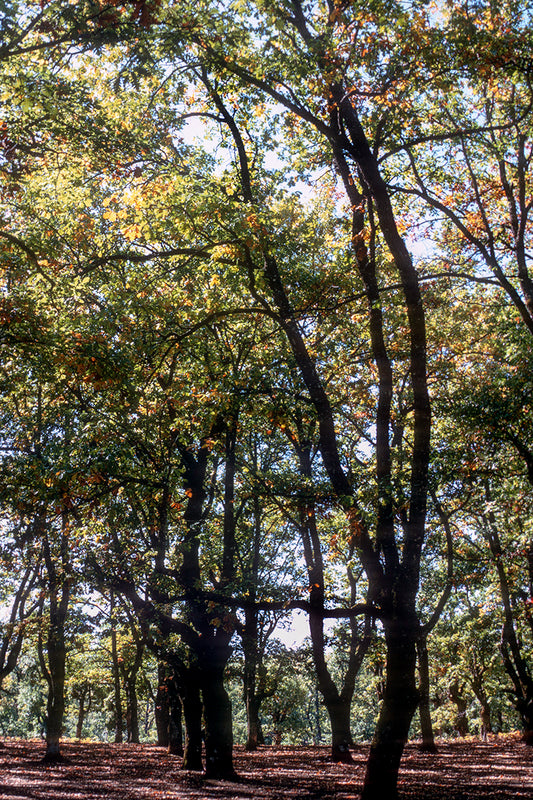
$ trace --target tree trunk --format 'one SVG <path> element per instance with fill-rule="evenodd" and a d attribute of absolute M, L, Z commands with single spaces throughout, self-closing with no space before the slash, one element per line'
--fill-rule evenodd
<path fill-rule="evenodd" d="M 170 714 L 169 693 L 169 683 L 170 679 L 168 667 L 163 663 L 159 661 L 158 668 L 158 683 L 155 701 L 155 712 L 154 712 L 157 734 L 157 742 L 158 746 L 167 748 L 169 745 L 169 718 Z"/>
<path fill-rule="evenodd" d="M 411 722 L 419 701 L 415 678 L 416 662 L 416 625 L 410 625 L 405 619 L 386 624 L 387 664 L 385 692 L 367 766 L 363 791 L 361 800 L 398 800 L 397 784 L 399 767 Z"/>
<path fill-rule="evenodd" d="M 50 625 L 47 644 L 48 671 L 50 676 L 47 709 L 46 753 L 43 760 L 50 762 L 61 760 L 60 743 L 62 732 L 65 705 L 64 700 L 65 667 L 66 653 L 64 634 L 64 620 L 60 614 L 51 613 Z"/>
<path fill-rule="evenodd" d="M 236 777 L 233 762 L 233 754 L 232 708 L 230 699 L 224 685 L 224 669 L 232 650 L 225 644 L 221 646 L 216 643 L 210 653 L 205 652 L 202 661 L 202 691 L 205 725 L 206 775 L 213 778 L 224 779 L 231 779 Z"/>
<path fill-rule="evenodd" d="M 491 710 L 490 705 L 488 701 L 487 701 L 481 705 L 481 735 L 483 740 L 486 741 L 487 735 L 493 733 L 491 714 Z"/>
<path fill-rule="evenodd" d="M 189 670 L 185 686 L 181 691 L 181 696 L 185 726 L 185 740 L 182 769 L 198 771 L 203 771 L 202 754 L 202 708 L 197 671 Z"/>
<path fill-rule="evenodd" d="M 179 695 L 178 686 L 175 680 L 171 678 L 168 683 L 169 690 L 168 695 L 168 754 L 184 756 L 182 725 L 182 704 Z"/>
<path fill-rule="evenodd" d="M 419 682 L 419 692 L 420 696 L 419 707 L 419 713 L 421 732 L 422 737 L 421 750 L 432 753 L 437 753 L 437 748 L 435 742 L 432 722 L 430 710 L 430 687 L 429 666 L 427 646 L 427 641 L 425 636 L 421 635 L 417 643 Z"/>
<path fill-rule="evenodd" d="M 317 686 L 315 692 L 314 702 L 315 720 L 316 729 L 315 744 L 321 745 L 322 741 L 322 731 L 320 717 L 320 712 L 319 691 Z"/>
<path fill-rule="evenodd" d="M 256 696 L 251 693 L 246 695 L 245 701 L 246 703 L 247 727 L 247 736 L 245 748 L 247 752 L 251 752 L 256 750 L 261 742 L 262 736 L 261 724 L 259 718 L 260 702 Z"/>
<path fill-rule="evenodd" d="M 111 636 L 112 669 L 113 677 L 114 699 L 114 715 L 115 735 L 114 739 L 115 743 L 121 743 L 123 740 L 123 732 L 124 724 L 121 691 L 121 687 L 120 670 L 118 658 L 117 643 L 117 636 L 114 612 L 115 604 L 114 590 L 110 590 L 110 614 Z"/>
<path fill-rule="evenodd" d="M 326 661 L 325 652 L 324 621 L 323 615 L 325 598 L 323 561 L 319 536 L 316 521 L 315 505 L 306 498 L 300 507 L 300 530 L 308 574 L 310 607 L 309 622 L 313 658 L 319 691 L 322 695 L 330 721 L 332 734 L 331 747 L 331 759 L 339 763 L 354 763 L 349 748 L 354 744 L 350 726 L 350 712 L 356 677 L 371 640 L 370 620 L 366 618 L 364 635 L 359 639 L 356 623 L 352 620 L 350 626 L 349 658 L 347 667 L 342 678 L 342 686 L 340 692 L 332 677 Z M 301 473 L 309 479 L 312 475 L 310 449 L 308 445 L 302 447 L 299 443 L 295 445 L 298 454 Z M 356 603 L 356 583 L 349 570 L 349 579 L 351 587 L 350 604 Z"/>
<path fill-rule="evenodd" d="M 126 703 L 126 715 L 127 737 L 128 743 L 133 743 L 138 744 L 140 740 L 139 733 L 138 702 L 136 683 L 137 671 L 133 674 L 130 674 L 125 681 Z"/>
<path fill-rule="evenodd" d="M 467 736 L 469 732 L 469 727 L 467 715 L 467 704 L 462 695 L 462 688 L 460 688 L 457 679 L 449 688 L 449 694 L 450 698 L 455 704 L 457 708 L 457 716 L 455 722 L 457 731 L 461 737 Z"/>
<path fill-rule="evenodd" d="M 76 738 L 80 741 L 82 737 L 83 725 L 91 704 L 91 688 L 86 684 L 81 691 L 79 699 L 79 705 L 76 729 Z M 87 707 L 85 704 L 85 700 L 88 693 L 89 697 Z"/>
<path fill-rule="evenodd" d="M 340 698 L 338 702 L 330 703 L 325 702 L 331 725 L 332 736 L 331 745 L 331 756 L 332 760 L 338 763 L 354 763 L 349 749 L 353 744 L 353 739 L 350 726 L 350 720 L 351 702 L 343 702 Z"/>
<path fill-rule="evenodd" d="M 523 741 L 527 744 L 533 746 L 533 679 L 528 661 L 520 638 L 515 627 L 515 611 L 507 573 L 504 566 L 501 543 L 495 513 L 490 509 L 486 515 L 484 535 L 489 545 L 497 571 L 504 614 L 504 623 L 502 629 L 500 648 L 503 659 L 504 667 L 514 685 L 513 702 L 520 716 L 523 730 Z M 531 571 L 533 567 L 533 547 L 526 550 L 528 558 L 529 576 L 529 590 L 533 591 L 533 575 Z M 485 483 L 486 499 L 490 503 L 492 499 L 489 481 Z"/>
<path fill-rule="evenodd" d="M 266 695 L 266 669 L 264 665 L 264 655 L 266 643 L 269 634 L 262 639 L 261 650 L 259 643 L 259 620 L 258 611 L 252 607 L 248 607 L 244 610 L 245 618 L 244 629 L 242 633 L 242 643 L 244 658 L 243 696 L 245 704 L 247 721 L 247 736 L 245 749 L 250 752 L 256 750 L 259 745 L 264 744 L 264 739 L 259 714 L 262 703 Z M 263 531 L 262 524 L 262 509 L 259 495 L 255 495 L 252 501 L 253 539 L 252 559 L 249 571 L 245 576 L 249 584 L 249 597 L 250 603 L 255 603 L 257 596 L 257 590 L 261 560 Z M 252 469 L 255 474 L 258 470 L 258 452 L 257 442 L 253 452 L 253 464 Z"/>
<path fill-rule="evenodd" d="M 523 730 L 522 733 L 522 738 L 526 745 L 533 747 L 533 695 L 523 697 L 515 703 L 520 716 Z"/>
<path fill-rule="evenodd" d="M 46 751 L 44 759 L 47 763 L 61 761 L 60 744 L 62 733 L 65 704 L 64 694 L 66 654 L 65 630 L 70 594 L 70 582 L 66 576 L 69 556 L 68 541 L 68 523 L 63 515 L 60 544 L 60 556 L 61 575 L 58 570 L 55 558 L 51 551 L 48 529 L 43 529 L 43 550 L 48 579 L 49 603 L 49 622 L 46 645 L 47 653 L 47 665 L 41 647 L 39 647 L 39 656 L 44 675 L 48 684 L 46 735 Z"/>

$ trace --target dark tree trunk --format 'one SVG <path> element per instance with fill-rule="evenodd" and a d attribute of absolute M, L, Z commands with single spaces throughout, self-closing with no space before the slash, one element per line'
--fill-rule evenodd
<path fill-rule="evenodd" d="M 128 743 L 133 743 L 138 744 L 140 740 L 139 734 L 138 700 L 136 686 L 136 675 L 130 676 L 125 682 L 126 704 L 126 716 L 127 738 Z"/>
<path fill-rule="evenodd" d="M 180 689 L 185 727 L 185 740 L 183 758 L 183 769 L 197 771 L 203 771 L 202 754 L 202 707 L 198 671 L 190 670 L 184 687 Z"/>
<path fill-rule="evenodd" d="M 53 762 L 62 760 L 60 749 L 65 705 L 64 693 L 66 656 L 65 627 L 70 596 L 70 582 L 67 576 L 69 561 L 68 534 L 68 524 L 65 515 L 63 516 L 59 552 L 59 569 L 51 549 L 50 534 L 44 523 L 44 519 L 39 522 L 42 528 L 44 561 L 46 567 L 49 598 L 49 621 L 46 645 L 46 662 L 39 642 L 39 656 L 42 670 L 48 685 L 46 732 L 46 751 L 44 761 Z"/>
<path fill-rule="evenodd" d="M 247 735 L 245 749 L 249 752 L 256 751 L 260 743 L 261 733 L 261 726 L 259 716 L 260 703 L 257 697 L 253 691 L 245 692 L 245 699 L 247 722 Z"/>
<path fill-rule="evenodd" d="M 437 749 L 435 741 L 430 710 L 430 686 L 429 665 L 426 636 L 421 635 L 417 643 L 419 682 L 419 713 L 421 732 L 422 737 L 421 748 L 424 752 L 436 753 Z"/>
<path fill-rule="evenodd" d="M 76 731 L 76 738 L 81 741 L 84 721 L 91 705 L 91 690 L 89 685 L 85 684 L 80 693 L 79 700 L 79 704 Z M 86 706 L 85 701 L 88 695 L 88 701 Z"/>
<path fill-rule="evenodd" d="M 168 683 L 168 750 L 169 754 L 184 756 L 182 725 L 182 705 L 176 680 L 170 679 Z"/>
<path fill-rule="evenodd" d="M 228 636 L 223 636 L 223 644 L 214 643 L 214 647 L 204 652 L 201 671 L 202 691 L 205 725 L 206 773 L 209 777 L 223 779 L 236 777 L 233 763 L 233 754 L 232 709 L 230 699 L 224 685 L 224 670 L 231 651 L 226 642 Z"/>
<path fill-rule="evenodd" d="M 529 699 L 517 705 L 521 718 L 523 731 L 522 736 L 524 743 L 533 747 L 533 698 L 529 698 Z"/>
<path fill-rule="evenodd" d="M 504 667 L 514 686 L 513 701 L 521 719 L 523 734 L 523 739 L 526 744 L 533 746 L 533 679 L 530 666 L 515 627 L 515 611 L 507 573 L 504 564 L 502 556 L 502 548 L 496 518 L 493 511 L 489 511 L 485 517 L 484 535 L 489 545 L 497 571 L 504 614 L 504 622 L 502 630 L 500 647 L 503 659 Z M 533 576 L 531 572 L 533 565 L 532 547 L 526 553 L 528 558 L 529 576 L 529 591 L 533 593 Z M 486 499 L 490 503 L 492 499 L 488 480 L 486 486 Z M 533 485 L 533 476 L 530 481 Z"/>
<path fill-rule="evenodd" d="M 245 749 L 250 752 L 257 750 L 258 746 L 264 745 L 264 737 L 259 714 L 261 703 L 260 699 L 256 696 L 247 698 L 247 703 L 246 707 L 247 715 L 247 736 Z"/>
<path fill-rule="evenodd" d="M 255 751 L 259 743 L 259 719 L 260 699 L 256 693 L 257 672 L 259 659 L 258 644 L 258 615 L 256 610 L 248 607 L 245 611 L 244 630 L 242 634 L 242 642 L 244 658 L 243 692 L 247 722 L 247 736 L 245 749 L 250 752 Z M 250 591 L 251 602 L 255 601 L 255 584 Z"/>
<path fill-rule="evenodd" d="M 247 735 L 245 749 L 250 752 L 255 751 L 259 745 L 265 744 L 259 714 L 262 702 L 267 695 L 266 684 L 266 669 L 264 665 L 264 655 L 266 643 L 270 634 L 274 629 L 274 623 L 263 637 L 260 648 L 259 619 L 258 611 L 252 605 L 244 610 L 245 618 L 244 628 L 241 635 L 244 659 L 243 694 L 246 711 L 247 725 Z M 251 564 L 246 576 L 249 586 L 249 599 L 251 604 L 256 601 L 261 557 L 262 541 L 262 513 L 260 497 L 256 494 L 252 500 L 254 533 Z M 253 459 L 252 470 L 255 475 L 258 471 L 258 452 L 256 447 L 253 452 Z"/>
<path fill-rule="evenodd" d="M 451 700 L 453 701 L 457 708 L 457 714 L 455 722 L 455 726 L 457 731 L 462 738 L 469 734 L 469 727 L 467 715 L 467 704 L 462 694 L 464 687 L 459 686 L 459 682 L 456 680 L 449 686 L 449 695 Z"/>
<path fill-rule="evenodd" d="M 408 619 L 386 624 L 387 668 L 385 692 L 367 766 L 362 800 L 394 800 L 398 798 L 397 784 L 399 767 L 412 719 L 419 701 L 419 697 L 415 681 L 417 624 L 409 624 Z"/>
<path fill-rule="evenodd" d="M 112 589 L 110 592 L 110 614 L 111 636 L 111 647 L 114 699 L 114 718 L 115 734 L 114 739 L 115 743 L 121 743 L 123 740 L 124 720 L 121 691 L 120 667 L 118 658 L 116 624 L 114 611 L 115 607 L 115 596 Z"/>
<path fill-rule="evenodd" d="M 427 378 L 425 315 L 418 274 L 396 224 L 390 191 L 381 174 L 376 142 L 369 142 L 359 118 L 355 96 L 337 72 L 337 82 L 331 83 L 331 60 L 327 42 L 332 17 L 328 15 L 324 35 L 315 34 L 318 19 L 308 17 L 303 3 L 293 0 L 290 13 L 279 17 L 285 27 L 292 26 L 295 36 L 329 89 L 323 99 L 330 110 L 330 122 L 314 116 L 311 110 L 296 103 L 289 87 L 287 94 L 228 59 L 218 63 L 249 85 L 258 86 L 286 108 L 312 124 L 333 147 L 333 154 L 341 172 L 352 211 L 352 235 L 354 254 L 367 292 L 372 355 L 378 371 L 379 393 L 376 417 L 376 530 L 374 539 L 367 523 L 367 510 L 359 505 L 351 477 L 346 471 L 337 440 L 337 424 L 321 369 L 308 349 L 300 318 L 294 311 L 275 257 L 268 247 L 268 231 L 261 235 L 259 246 L 261 265 L 250 254 L 247 264 L 251 291 L 260 304 L 266 304 L 255 283 L 255 276 L 261 268 L 273 302 L 315 412 L 318 425 L 318 449 L 334 493 L 342 499 L 354 544 L 368 579 L 370 603 L 378 603 L 386 627 L 388 668 L 387 685 L 365 782 L 365 798 L 389 800 L 397 796 L 396 781 L 399 762 L 418 700 L 415 677 L 418 621 L 414 619 L 415 600 L 418 588 L 421 552 L 425 534 L 431 418 Z M 409 333 L 409 376 L 412 416 L 409 463 L 404 459 L 405 470 L 410 469 L 409 487 L 402 492 L 409 506 L 402 519 L 401 549 L 395 532 L 394 489 L 397 473 L 393 472 L 391 453 L 393 375 L 386 342 L 392 328 L 384 329 L 382 314 L 384 306 L 376 277 L 377 260 L 372 257 L 375 241 L 374 210 L 378 218 L 380 231 L 394 262 L 402 288 Z M 217 104 L 234 137 L 240 164 L 241 187 L 245 201 L 253 205 L 255 198 L 246 148 L 234 119 L 218 98 Z M 373 242 L 369 258 L 365 241 L 365 207 L 369 209 L 370 233 Z M 360 180 L 366 196 L 352 190 Z M 353 171 L 346 162 L 349 157 L 354 165 Z"/>
<path fill-rule="evenodd" d="M 126 699 L 126 712 L 127 742 L 139 744 L 139 722 L 138 707 L 137 684 L 137 677 L 141 666 L 144 653 L 144 644 L 141 639 L 136 639 L 135 652 L 135 656 L 133 662 L 129 664 L 123 662 L 122 667 L 123 676 Z M 137 632 L 133 635 L 137 638 Z"/>
<path fill-rule="evenodd" d="M 167 748 L 169 745 L 169 718 L 170 714 L 169 691 L 169 683 L 170 679 L 169 672 L 169 668 L 163 663 L 159 661 L 158 668 L 158 683 L 155 701 L 155 710 L 154 714 L 157 733 L 157 742 L 158 746 Z"/>
<path fill-rule="evenodd" d="M 65 645 L 64 628 L 65 616 L 57 608 L 51 609 L 49 631 L 47 641 L 47 653 L 49 685 L 47 708 L 46 749 L 44 760 L 50 762 L 61 760 L 60 741 L 62 734 L 64 711 L 65 707 L 64 696 L 66 649 Z"/>
<path fill-rule="evenodd" d="M 330 703 L 326 705 L 330 721 L 332 734 L 331 749 L 331 757 L 333 761 L 340 763 L 354 763 L 349 748 L 354 745 L 350 724 L 350 719 L 351 703 L 339 699 L 338 703 Z"/>

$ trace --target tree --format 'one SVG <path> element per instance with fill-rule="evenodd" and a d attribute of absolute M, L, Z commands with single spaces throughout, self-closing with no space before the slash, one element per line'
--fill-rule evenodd
<path fill-rule="evenodd" d="M 257 234 L 258 264 L 245 249 L 243 260 L 248 269 L 251 290 L 257 297 L 252 274 L 261 274 L 269 292 L 280 326 L 286 335 L 318 419 L 320 452 L 334 491 L 346 503 L 354 539 L 368 577 L 370 597 L 385 626 L 388 649 L 387 688 L 368 766 L 363 797 L 395 796 L 398 767 L 412 717 L 418 701 L 414 678 L 417 622 L 415 605 L 426 510 L 430 415 L 426 378 L 426 350 L 424 314 L 416 271 L 398 230 L 388 191 L 349 90 L 338 59 L 338 47 L 331 48 L 332 38 L 345 27 L 341 9 L 332 8 L 320 18 L 307 17 L 299 2 L 281 6 L 266 6 L 261 20 L 263 36 L 274 30 L 287 64 L 298 63 L 298 87 L 312 79 L 320 79 L 321 95 L 301 99 L 301 92 L 288 88 L 296 76 L 283 74 L 277 54 L 256 68 L 253 42 L 237 23 L 239 55 L 228 54 L 227 43 L 223 52 L 207 42 L 200 28 L 207 22 L 195 19 L 190 38 L 222 75 L 230 74 L 248 88 L 255 88 L 315 128 L 331 146 L 331 158 L 335 159 L 351 209 L 355 260 L 368 299 L 369 325 L 373 353 L 379 377 L 376 422 L 376 538 L 375 543 L 340 458 L 335 420 L 330 401 L 315 361 L 310 355 L 298 319 L 281 276 L 280 265 L 269 240 L 268 228 L 261 226 Z M 403 557 L 399 552 L 394 530 L 393 469 L 390 442 L 392 385 L 392 368 L 385 344 L 384 325 L 374 248 L 376 229 L 372 224 L 374 208 L 384 240 L 402 284 L 410 345 L 409 362 L 413 417 L 409 511 L 403 525 Z M 255 188 L 244 144 L 235 121 L 224 106 L 219 94 L 208 85 L 211 95 L 232 133 L 239 162 L 239 178 L 243 200 L 264 216 L 264 207 Z M 366 249 L 363 210 L 366 200 L 371 210 L 369 236 L 372 248 Z M 306 54 L 307 75 L 293 48 L 296 41 Z M 326 102 L 326 113 L 315 110 L 318 102 Z M 207 24 L 216 29 L 217 19 L 214 15 Z M 352 175 L 349 161 L 357 171 Z M 361 177 L 362 191 L 356 188 Z"/>

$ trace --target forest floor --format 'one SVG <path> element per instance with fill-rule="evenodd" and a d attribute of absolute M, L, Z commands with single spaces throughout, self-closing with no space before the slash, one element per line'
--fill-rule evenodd
<path fill-rule="evenodd" d="M 0 800 L 280 800 L 285 797 L 300 800 L 359 800 L 368 748 L 365 744 L 354 749 L 354 765 L 338 765 L 329 761 L 327 747 L 261 748 L 258 753 L 248 754 L 238 746 L 235 752 L 235 763 L 240 779 L 234 782 L 207 780 L 200 774 L 180 770 L 180 759 L 153 745 L 112 744 L 64 742 L 65 763 L 51 766 L 42 763 L 43 742 L 8 739 L 0 747 Z M 421 753 L 416 744 L 409 744 L 404 755 L 400 777 L 400 797 L 406 800 L 508 800 L 533 797 L 533 753 L 513 735 L 482 742 L 473 739 L 441 742 L 437 755 Z"/>

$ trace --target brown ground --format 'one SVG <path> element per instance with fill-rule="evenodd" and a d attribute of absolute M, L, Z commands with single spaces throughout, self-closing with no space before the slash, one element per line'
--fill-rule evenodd
<path fill-rule="evenodd" d="M 164 750 L 151 745 L 107 745 L 96 743 L 65 743 L 63 749 L 67 763 L 46 767 L 40 760 L 43 754 L 43 743 L 9 739 L 0 749 L 0 800 L 280 800 L 285 797 L 300 800 L 358 800 L 368 748 L 361 745 L 354 752 L 355 766 L 336 765 L 328 761 L 328 748 L 262 748 L 258 754 L 248 754 L 236 747 L 236 765 L 240 778 L 239 782 L 222 782 L 204 779 L 201 775 L 180 771 L 180 759 L 166 754 Z M 511 800 L 517 798 L 533 798 L 533 751 L 511 736 L 483 743 L 475 740 L 454 741 L 440 744 L 438 755 L 422 754 L 414 744 L 408 746 L 404 757 L 400 779 L 401 797 L 410 800 Z"/>

